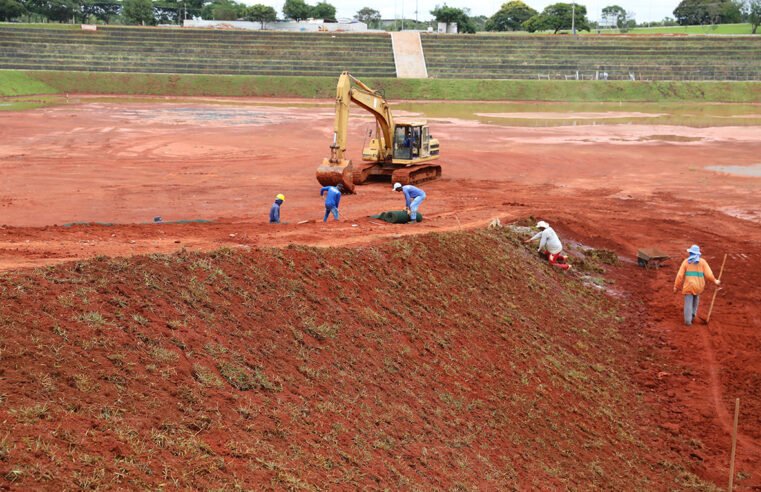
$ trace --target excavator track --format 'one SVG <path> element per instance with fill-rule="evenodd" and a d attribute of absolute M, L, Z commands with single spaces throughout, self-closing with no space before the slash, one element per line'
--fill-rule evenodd
<path fill-rule="evenodd" d="M 441 166 L 433 164 L 421 164 L 395 170 L 392 175 L 392 182 L 398 182 L 403 185 L 412 184 L 414 185 L 428 181 L 434 180 L 440 177 L 442 173 Z"/>
<path fill-rule="evenodd" d="M 372 163 L 368 164 L 359 164 L 353 165 L 353 183 L 356 185 L 364 184 L 369 178 L 371 169 L 377 166 L 377 163 Z"/>

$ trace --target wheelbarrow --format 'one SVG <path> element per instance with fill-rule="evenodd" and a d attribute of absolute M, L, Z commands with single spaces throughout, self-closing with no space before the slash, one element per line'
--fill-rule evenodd
<path fill-rule="evenodd" d="M 662 263 L 671 258 L 664 252 L 654 248 L 647 248 L 638 250 L 637 255 L 637 261 L 639 266 L 647 269 L 651 268 L 656 269 L 662 266 Z"/>

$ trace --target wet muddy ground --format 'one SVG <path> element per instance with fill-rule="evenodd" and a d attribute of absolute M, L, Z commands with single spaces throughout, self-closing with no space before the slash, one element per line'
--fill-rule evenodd
<path fill-rule="evenodd" d="M 761 268 L 761 179 L 754 174 L 761 156 L 761 105 L 536 104 L 516 103 L 451 104 L 406 102 L 394 106 L 397 118 L 428 118 L 433 135 L 441 141 L 444 179 L 424 184 L 428 197 L 421 209 L 427 220 L 416 226 L 387 225 L 367 217 L 375 212 L 403 208 L 403 199 L 384 183 L 369 184 L 341 201 L 342 222 L 322 224 L 323 207 L 314 173 L 332 140 L 332 102 L 244 100 L 76 98 L 67 103 L 20 112 L 0 111 L 0 254 L 0 269 L 7 270 L 95 256 L 176 251 L 182 248 L 252 247 L 294 243 L 331 246 L 382 241 L 399 235 L 484 226 L 494 216 L 506 221 L 532 216 L 548 220 L 563 235 L 593 246 L 612 248 L 626 261 L 609 275 L 640 317 L 633 320 L 632 335 L 651 350 L 635 377 L 643 384 L 645 398 L 662 409 L 660 424 L 694 443 L 694 469 L 706 478 L 725 484 L 734 397 L 742 398 L 738 463 L 743 473 L 739 491 L 761 486 L 761 367 L 758 362 L 761 340 L 760 294 L 753 273 Z M 702 245 L 708 260 L 717 272 L 724 253 L 730 254 L 711 323 L 687 329 L 680 325 L 681 298 L 671 293 L 673 277 L 685 248 L 694 243 Z M 348 155 L 356 161 L 373 120 L 353 108 Z M 634 267 L 636 250 L 656 246 L 674 257 L 662 270 L 646 271 Z M 282 215 L 287 224 L 273 227 L 266 223 L 267 213 L 276 193 L 286 194 Z M 208 220 L 212 223 L 153 224 L 156 215 L 167 221 Z M 74 223 L 111 224 L 85 226 Z"/>

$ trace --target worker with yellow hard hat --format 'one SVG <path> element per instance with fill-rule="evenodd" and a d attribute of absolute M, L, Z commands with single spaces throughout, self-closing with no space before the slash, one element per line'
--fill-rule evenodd
<path fill-rule="evenodd" d="M 280 208 L 282 204 L 285 200 L 285 196 L 282 194 L 277 194 L 275 198 L 276 198 L 270 210 L 269 221 L 272 224 L 280 224 Z"/>

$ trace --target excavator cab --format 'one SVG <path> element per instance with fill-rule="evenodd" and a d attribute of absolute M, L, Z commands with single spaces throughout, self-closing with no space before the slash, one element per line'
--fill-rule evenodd
<path fill-rule="evenodd" d="M 436 147 L 432 153 L 431 147 L 431 139 L 428 126 L 425 122 L 415 122 L 411 123 L 397 123 L 395 127 L 394 136 L 394 141 L 393 162 L 403 163 L 397 161 L 415 161 L 418 159 L 425 158 L 438 154 L 438 143 L 435 139 Z M 414 164 L 414 162 L 404 162 L 405 165 Z"/>

